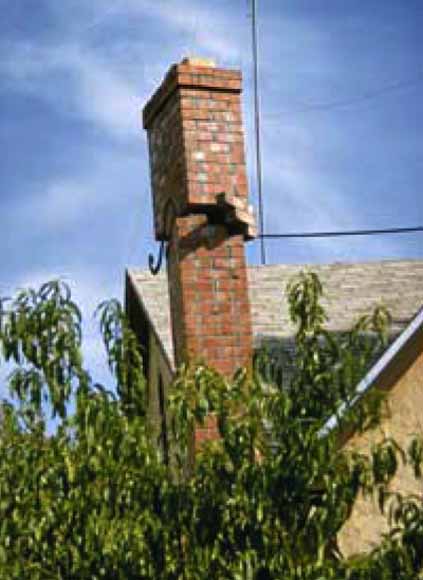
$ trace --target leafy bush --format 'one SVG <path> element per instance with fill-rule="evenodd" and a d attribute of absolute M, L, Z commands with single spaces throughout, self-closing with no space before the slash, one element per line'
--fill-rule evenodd
<path fill-rule="evenodd" d="M 1 301 L 0 346 L 3 360 L 14 366 L 8 385 L 12 401 L 3 403 L 0 433 L 0 578 L 25 580 L 70 579 L 305 579 L 396 580 L 417 578 L 423 563 L 423 515 L 421 498 L 396 497 L 391 506 L 393 529 L 376 550 L 352 561 L 342 558 L 335 540 L 359 493 L 377 493 L 383 508 L 388 498 L 388 484 L 401 461 L 411 461 L 419 477 L 423 452 L 420 440 L 414 440 L 407 455 L 388 439 L 366 456 L 340 450 L 336 431 L 324 431 L 325 421 L 343 405 L 348 426 L 363 430 L 378 418 L 381 406 L 370 400 L 354 405 L 357 379 L 385 343 L 387 318 L 383 309 L 360 321 L 351 331 L 334 339 L 325 329 L 326 315 L 320 304 L 321 286 L 314 274 L 304 274 L 290 286 L 291 317 L 298 327 L 293 374 L 287 385 L 280 368 L 265 354 L 258 356 L 252 372 L 241 370 L 229 381 L 201 364 L 179 369 L 168 401 L 171 453 L 170 467 L 163 464 L 145 412 L 147 392 L 138 345 L 117 301 L 101 304 L 99 314 L 109 365 L 118 387 L 112 392 L 93 381 L 81 357 L 81 315 L 64 283 L 50 282 L 36 291 L 21 291 L 15 299 Z M 210 413 L 214 414 L 221 438 L 202 445 L 192 462 L 189 456 L 194 425 L 201 426 Z M 59 420 L 54 435 L 46 432 L 49 414 Z"/>

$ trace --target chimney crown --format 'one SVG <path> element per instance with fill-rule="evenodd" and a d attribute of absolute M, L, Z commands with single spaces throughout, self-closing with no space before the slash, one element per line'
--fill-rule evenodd
<path fill-rule="evenodd" d="M 199 66 L 215 68 L 216 64 L 214 60 L 213 59 L 201 57 L 192 56 L 190 57 L 185 57 L 181 62 L 181 64 L 187 64 L 193 66 Z"/>

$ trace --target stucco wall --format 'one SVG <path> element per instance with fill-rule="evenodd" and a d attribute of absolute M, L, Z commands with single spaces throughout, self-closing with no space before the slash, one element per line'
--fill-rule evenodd
<path fill-rule="evenodd" d="M 407 448 L 411 437 L 415 434 L 423 435 L 423 350 L 402 375 L 388 394 L 387 399 L 388 413 L 377 429 L 352 437 L 346 445 L 347 449 L 354 450 L 364 453 L 371 448 L 372 444 L 382 440 L 384 436 L 393 437 L 403 449 Z M 360 552 L 367 551 L 379 543 L 382 533 L 388 531 L 387 519 L 380 514 L 376 498 L 358 498 L 350 519 L 341 531 L 338 539 L 340 549 L 346 557 Z M 405 467 L 401 465 L 390 487 L 394 491 L 399 491 L 404 494 L 411 493 L 423 494 L 423 481 L 416 481 L 410 467 Z"/>

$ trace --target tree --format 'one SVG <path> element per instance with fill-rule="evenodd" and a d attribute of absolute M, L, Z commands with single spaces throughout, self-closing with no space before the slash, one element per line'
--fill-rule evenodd
<path fill-rule="evenodd" d="M 352 406 L 355 381 L 385 342 L 387 315 L 381 308 L 335 339 L 325 329 L 326 314 L 320 304 L 322 289 L 314 274 L 302 274 L 290 287 L 291 317 L 298 327 L 292 375 L 288 378 L 266 352 L 257 357 L 252 373 L 242 369 L 229 381 L 202 364 L 180 369 L 172 387 L 168 409 L 171 425 L 171 466 L 163 465 L 146 416 L 146 386 L 142 370 L 142 354 L 117 301 L 101 304 L 98 312 L 109 364 L 117 388 L 111 391 L 93 381 L 81 358 L 81 314 L 63 282 L 46 283 L 38 290 L 21 291 L 13 300 L 1 300 L 0 341 L 2 360 L 14 366 L 7 382 L 12 400 L 3 404 L 0 444 L 0 577 L 20 580 L 75 579 L 308 579 L 416 579 L 421 572 L 423 560 L 423 512 L 420 498 L 395 497 L 390 503 L 393 530 L 372 553 L 351 561 L 345 560 L 336 548 L 336 537 L 359 493 L 377 493 L 382 507 L 386 509 L 387 486 L 401 460 L 411 461 L 419 478 L 423 447 L 417 438 L 404 453 L 391 439 L 383 442 L 367 457 L 340 450 L 336 432 L 323 433 L 322 425 L 343 403 L 346 407 L 345 421 L 361 430 L 377 419 L 381 406 L 375 400 Z M 210 412 L 215 415 L 221 438 L 203 445 L 190 467 L 187 454 L 194 424 L 202 424 Z M 59 421 L 54 434 L 47 432 L 49 413 Z"/>

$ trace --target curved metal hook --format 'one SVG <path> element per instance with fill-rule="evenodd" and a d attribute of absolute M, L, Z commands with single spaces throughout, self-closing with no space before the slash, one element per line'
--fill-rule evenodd
<path fill-rule="evenodd" d="M 162 220 L 165 231 L 165 234 L 167 238 L 171 235 L 172 223 L 175 218 L 177 214 L 177 207 L 174 200 L 170 197 L 168 197 L 165 202 L 162 209 Z M 154 275 L 157 275 L 160 270 L 162 265 L 165 246 L 165 242 L 166 241 L 162 240 L 160 245 L 159 254 L 157 259 L 157 263 L 155 265 L 154 256 L 149 253 L 148 260 L 150 272 Z"/>
<path fill-rule="evenodd" d="M 153 254 L 150 253 L 148 256 L 148 262 L 150 271 L 153 275 L 157 275 L 159 272 L 161 268 L 163 259 L 164 249 L 165 242 L 162 240 L 160 244 L 159 254 L 158 257 L 157 262 L 155 265 L 155 260 Z"/>

